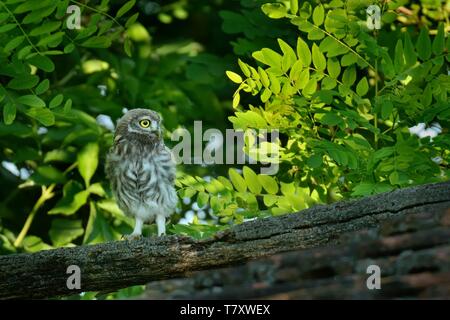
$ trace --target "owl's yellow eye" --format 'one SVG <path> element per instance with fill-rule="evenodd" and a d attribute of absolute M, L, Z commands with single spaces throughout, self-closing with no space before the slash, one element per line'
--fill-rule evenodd
<path fill-rule="evenodd" d="M 142 128 L 148 128 L 150 125 L 150 121 L 145 119 L 143 121 L 142 119 L 139 123 Z"/>

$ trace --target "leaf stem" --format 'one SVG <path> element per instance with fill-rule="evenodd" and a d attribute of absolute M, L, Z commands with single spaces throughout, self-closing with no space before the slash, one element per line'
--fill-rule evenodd
<path fill-rule="evenodd" d="M 46 186 L 42 186 L 41 193 L 41 195 L 33 207 L 24 224 L 21 231 L 20 232 L 14 243 L 15 248 L 19 247 L 22 243 L 30 228 L 35 216 L 38 211 L 47 200 L 51 199 L 54 195 L 52 191 L 56 185 L 57 184 L 52 184 L 47 188 Z"/>
<path fill-rule="evenodd" d="M 318 26 L 311 24 L 313 27 L 323 32 L 328 36 L 345 47 L 358 57 L 360 59 L 366 63 L 370 68 L 374 70 L 375 68 L 369 61 L 364 58 L 350 46 L 345 43 L 339 39 L 334 36 L 330 33 L 323 29 Z"/>
<path fill-rule="evenodd" d="M 375 101 L 377 101 L 378 95 L 378 61 L 376 58 L 375 63 Z M 374 114 L 374 125 L 375 129 L 378 129 L 378 116 L 376 111 Z M 374 144 L 376 150 L 378 147 L 378 133 L 374 132 Z"/>
<path fill-rule="evenodd" d="M 14 246 L 17 248 L 22 244 L 23 240 L 27 234 L 36 215 L 38 211 L 43 205 L 47 200 L 51 199 L 54 195 L 53 191 L 56 186 L 55 182 L 48 187 L 44 186 L 41 187 L 41 195 L 34 205 L 25 222 L 19 234 L 14 243 Z M 79 163 L 75 162 L 65 170 L 63 174 L 66 174 L 75 168 Z"/>

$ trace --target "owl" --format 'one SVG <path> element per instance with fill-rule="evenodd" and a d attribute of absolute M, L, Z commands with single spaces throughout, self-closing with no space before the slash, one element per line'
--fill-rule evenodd
<path fill-rule="evenodd" d="M 172 159 L 170 150 L 165 146 L 162 136 L 161 117 L 157 112 L 146 109 L 131 109 L 118 120 L 114 136 L 113 144 L 107 156 L 105 168 L 107 177 L 110 181 L 111 187 L 119 208 L 127 215 L 135 218 L 135 226 L 131 235 L 125 236 L 126 239 L 135 239 L 141 237 L 143 224 L 156 222 L 159 237 L 165 233 L 166 218 L 170 217 L 177 205 L 178 199 L 174 186 L 175 172 L 175 164 Z"/>

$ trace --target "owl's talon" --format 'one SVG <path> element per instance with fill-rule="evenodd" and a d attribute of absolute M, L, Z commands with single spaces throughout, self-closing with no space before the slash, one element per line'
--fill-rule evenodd
<path fill-rule="evenodd" d="M 142 238 L 142 235 L 136 234 L 131 234 L 127 235 L 122 235 L 121 239 L 123 240 L 130 241 L 134 240 L 138 240 Z"/>

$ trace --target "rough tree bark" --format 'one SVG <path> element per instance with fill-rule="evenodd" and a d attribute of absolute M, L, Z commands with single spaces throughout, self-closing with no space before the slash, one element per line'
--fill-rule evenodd
<path fill-rule="evenodd" d="M 208 272 L 224 272 L 230 274 L 251 268 L 252 263 L 269 266 L 272 270 L 270 281 L 262 275 L 263 282 L 243 283 L 241 287 L 230 291 L 224 291 L 216 297 L 245 297 L 288 298 L 341 297 L 337 292 L 348 284 L 347 297 L 364 296 L 365 280 L 359 272 L 369 259 L 375 261 L 389 271 L 387 281 L 402 288 L 428 287 L 449 281 L 450 203 L 450 182 L 408 188 L 352 201 L 341 202 L 326 206 L 318 206 L 293 214 L 252 221 L 235 226 L 211 239 L 200 240 L 171 236 L 58 249 L 28 254 L 17 254 L 0 257 L 0 299 L 25 298 L 42 298 L 74 294 L 83 291 L 110 291 L 151 281 L 190 276 L 196 271 L 240 264 L 252 260 L 278 254 L 272 257 L 250 263 L 241 267 Z M 78 265 L 81 270 L 81 290 L 69 290 L 66 285 L 67 276 L 66 271 L 69 265 Z M 195 297 L 202 298 L 205 292 L 197 291 Z M 436 296 L 446 295 L 444 287 Z M 155 292 L 149 292 L 146 297 L 155 297 Z M 419 274 L 422 278 L 410 278 Z M 403 264 L 406 258 L 410 263 Z"/>
<path fill-rule="evenodd" d="M 381 223 L 379 227 L 362 231 L 356 231 L 348 234 L 341 244 L 286 252 L 250 261 L 245 264 L 224 268 L 194 272 L 188 277 L 156 281 L 148 284 L 145 292 L 138 298 L 146 299 L 340 299 L 437 298 L 450 299 L 450 210 L 444 212 L 431 211 L 390 218 Z M 367 282 L 373 271 L 369 266 L 379 266 L 380 276 L 379 289 L 368 290 Z"/>

